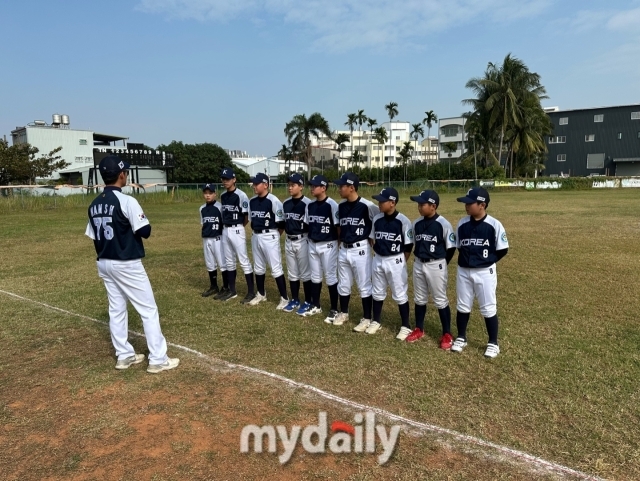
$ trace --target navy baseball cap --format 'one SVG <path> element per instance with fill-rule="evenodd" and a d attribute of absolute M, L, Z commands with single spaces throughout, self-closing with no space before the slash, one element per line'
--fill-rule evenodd
<path fill-rule="evenodd" d="M 310 185 L 315 186 L 323 186 L 327 187 L 329 182 L 327 178 L 325 176 L 321 175 L 315 175 L 309 182 Z"/>
<path fill-rule="evenodd" d="M 481 187 L 474 187 L 468 191 L 466 196 L 458 198 L 457 197 L 457 201 L 467 204 L 470 204 L 478 202 L 484 202 L 488 205 L 490 199 L 489 194 L 487 190 Z"/>
<path fill-rule="evenodd" d="M 357 175 L 351 172 L 347 172 L 341 176 L 341 178 L 334 181 L 334 184 L 339 185 L 351 185 L 355 187 L 359 187 L 359 179 Z"/>
<path fill-rule="evenodd" d="M 431 190 L 424 190 L 417 196 L 412 196 L 409 198 L 413 201 L 423 204 L 429 203 L 438 206 L 440 201 L 439 196 L 435 191 Z"/>
<path fill-rule="evenodd" d="M 296 173 L 293 174 L 287 177 L 287 181 L 289 182 L 296 183 L 303 186 L 304 184 L 304 179 L 300 174 Z"/>
<path fill-rule="evenodd" d="M 117 177 L 121 172 L 129 170 L 130 164 L 122 160 L 116 155 L 109 155 L 102 159 L 99 165 L 99 170 L 103 178 L 105 177 L 110 178 Z"/>
<path fill-rule="evenodd" d="M 231 179 L 236 177 L 234 172 L 233 169 L 229 168 L 223 168 L 220 175 L 222 179 Z"/>
<path fill-rule="evenodd" d="M 399 195 L 396 189 L 392 187 L 388 187 L 384 189 L 378 194 L 371 197 L 379 202 L 384 202 L 392 200 L 397 203 L 399 200 Z"/>
<path fill-rule="evenodd" d="M 255 176 L 250 178 L 251 183 L 256 184 L 264 183 L 269 184 L 269 177 L 265 174 L 260 172 L 255 175 Z"/>
<path fill-rule="evenodd" d="M 211 191 L 212 192 L 216 192 L 216 187 L 214 183 L 210 182 L 205 184 L 202 189 L 203 192 L 207 190 Z"/>

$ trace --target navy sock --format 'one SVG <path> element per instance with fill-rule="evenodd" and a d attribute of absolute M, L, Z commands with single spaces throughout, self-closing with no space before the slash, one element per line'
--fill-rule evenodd
<path fill-rule="evenodd" d="M 228 273 L 227 271 L 222 271 L 221 273 L 223 285 L 223 288 L 227 288 L 227 290 L 229 286 Z"/>
<path fill-rule="evenodd" d="M 333 310 L 337 311 L 338 309 L 338 302 L 339 294 L 338 296 L 337 282 L 336 284 L 328 286 L 329 293 L 330 299 L 330 309 Z"/>
<path fill-rule="evenodd" d="M 245 274 L 245 278 L 247 283 L 248 289 L 248 294 L 252 294 L 255 292 L 254 283 L 254 277 L 253 273 L 249 273 L 251 274 Z"/>
<path fill-rule="evenodd" d="M 217 288 L 217 271 L 209 271 L 208 273 L 210 281 L 210 288 Z"/>
<path fill-rule="evenodd" d="M 316 282 L 312 283 L 313 293 L 312 298 L 312 302 L 315 307 L 320 307 L 320 296 L 322 288 L 322 283 L 314 283 Z"/>
<path fill-rule="evenodd" d="M 300 283 L 299 279 L 298 281 L 290 281 L 290 287 L 293 301 L 294 300 L 299 300 Z"/>
<path fill-rule="evenodd" d="M 366 319 L 371 319 L 372 308 L 372 304 L 373 300 L 372 296 L 367 296 L 369 297 L 362 298 L 363 313 L 363 317 Z"/>
<path fill-rule="evenodd" d="M 402 326 L 408 328 L 410 328 L 409 323 L 409 304 L 410 303 L 406 302 L 405 303 L 398 306 L 401 318 Z"/>
<path fill-rule="evenodd" d="M 381 301 L 373 300 L 372 304 L 373 314 L 373 321 L 377 322 L 379 323 L 381 319 L 381 314 L 383 306 L 383 301 Z M 367 319 L 366 316 L 365 319 Z"/>
<path fill-rule="evenodd" d="M 420 305 L 416 304 L 415 306 L 416 328 L 417 328 L 424 332 L 424 322 L 427 310 L 427 305 Z"/>
<path fill-rule="evenodd" d="M 288 299 L 286 288 L 286 283 L 285 278 L 283 273 L 282 275 L 281 275 L 275 279 L 281 298 L 286 299 Z"/>
<path fill-rule="evenodd" d="M 228 273 L 228 279 L 229 289 L 230 291 L 235 293 L 236 291 L 236 281 L 237 271 L 235 270 L 230 270 L 232 271 L 227 271 Z"/>
<path fill-rule="evenodd" d="M 470 316 L 470 313 L 464 313 L 457 311 L 456 321 L 458 334 L 456 336 L 466 340 L 466 331 Z"/>
<path fill-rule="evenodd" d="M 340 311 L 343 313 L 348 313 L 348 311 L 350 300 L 350 295 L 344 296 L 340 295 L 339 297 L 340 305 Z"/>
<path fill-rule="evenodd" d="M 494 344 L 498 345 L 498 331 L 499 323 L 497 314 L 489 318 L 485 317 L 485 321 L 489 339 L 488 342 Z"/>
<path fill-rule="evenodd" d="M 442 326 L 442 331 L 443 335 L 449 333 L 450 335 L 451 323 L 451 314 L 450 307 L 448 306 L 438 310 L 439 315 Z"/>
<path fill-rule="evenodd" d="M 258 293 L 262 295 L 262 296 L 266 295 L 265 288 L 266 273 L 261 275 L 257 274 L 255 276 L 257 288 Z"/>
<path fill-rule="evenodd" d="M 312 304 L 313 300 L 313 284 L 310 280 L 308 281 L 304 281 L 303 284 L 303 288 L 305 300 L 306 303 Z M 296 297 L 294 297 L 294 299 L 299 299 Z M 293 291 L 293 286 L 292 288 L 292 293 Z M 293 298 L 293 293 L 292 296 Z"/>

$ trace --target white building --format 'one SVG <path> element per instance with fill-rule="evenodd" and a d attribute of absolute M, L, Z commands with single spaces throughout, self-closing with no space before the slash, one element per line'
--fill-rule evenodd
<path fill-rule="evenodd" d="M 468 133 L 463 129 L 467 119 L 463 117 L 455 117 L 453 118 L 447 118 L 439 119 L 439 156 L 441 161 L 458 160 L 467 148 L 468 142 Z M 456 145 L 455 151 L 449 152 L 444 146 L 451 143 Z"/>

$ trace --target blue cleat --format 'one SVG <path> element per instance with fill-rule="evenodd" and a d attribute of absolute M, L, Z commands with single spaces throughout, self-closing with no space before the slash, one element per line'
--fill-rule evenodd
<path fill-rule="evenodd" d="M 288 313 L 290 312 L 297 311 L 300 306 L 300 301 L 296 299 L 293 299 L 289 301 L 289 303 L 284 307 L 283 311 Z"/>
<path fill-rule="evenodd" d="M 308 315 L 309 311 L 311 311 L 312 307 L 313 307 L 310 303 L 304 302 L 296 312 L 297 315 L 303 316 L 303 317 Z"/>

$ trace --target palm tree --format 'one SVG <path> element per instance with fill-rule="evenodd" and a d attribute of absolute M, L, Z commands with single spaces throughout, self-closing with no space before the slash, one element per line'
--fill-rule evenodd
<path fill-rule="evenodd" d="M 291 163 L 293 159 L 293 153 L 292 149 L 288 146 L 283 143 L 281 148 L 278 152 L 278 157 L 285 161 L 285 171 L 288 175 L 290 173 Z"/>
<path fill-rule="evenodd" d="M 315 112 L 307 118 L 305 114 L 299 114 L 294 116 L 292 120 L 285 125 L 284 132 L 287 137 L 289 144 L 294 147 L 297 151 L 301 152 L 308 167 L 308 179 L 311 179 L 311 168 L 312 150 L 311 137 L 318 139 L 322 133 L 330 138 L 333 136 L 328 123 L 320 113 Z"/>
<path fill-rule="evenodd" d="M 404 177 L 404 186 L 406 189 L 406 166 L 408 161 L 412 155 L 413 148 L 410 141 L 405 141 L 402 148 L 399 152 L 400 159 L 403 165 Z"/>
<path fill-rule="evenodd" d="M 358 110 L 358 111 L 355 118 L 358 126 L 359 138 L 358 146 L 358 150 L 360 150 L 361 132 L 361 126 L 367 121 L 367 117 L 364 113 L 364 110 Z"/>
<path fill-rule="evenodd" d="M 339 171 L 340 167 L 341 154 L 345 147 L 345 142 L 349 141 L 349 136 L 345 133 L 338 133 L 333 140 L 337 145 L 337 149 L 339 153 L 338 168 Z"/>
<path fill-rule="evenodd" d="M 443 144 L 443 150 L 447 153 L 449 158 L 448 162 L 449 166 L 449 178 L 450 180 L 451 158 L 453 153 L 456 152 L 457 148 L 457 143 L 455 142 L 447 142 Z"/>
<path fill-rule="evenodd" d="M 390 122 L 389 135 L 389 140 L 391 144 L 392 131 L 392 127 L 391 123 L 393 119 L 399 114 L 398 108 L 398 104 L 395 102 L 391 102 L 384 106 L 388 114 Z M 389 155 L 389 185 L 391 182 L 391 155 Z M 383 148 L 384 151 L 384 145 Z"/>
<path fill-rule="evenodd" d="M 433 125 L 433 124 L 438 122 L 438 118 L 437 115 L 432 111 L 434 110 L 430 110 L 425 112 L 425 117 L 423 120 L 423 124 L 427 125 L 428 129 L 428 133 L 427 136 L 429 140 L 429 157 L 431 154 L 431 147 L 430 134 L 430 130 Z"/>
<path fill-rule="evenodd" d="M 386 130 L 385 128 L 381 126 L 374 130 L 373 137 L 381 146 L 383 150 L 382 156 L 384 156 L 384 148 L 385 144 L 388 139 L 388 135 Z M 384 157 L 382 157 L 383 161 Z"/>
<path fill-rule="evenodd" d="M 357 114 L 353 113 L 347 115 L 347 120 L 344 125 L 349 127 L 351 138 L 350 143 L 351 159 L 354 151 L 353 146 L 353 132 L 354 128 L 357 123 Z"/>
<path fill-rule="evenodd" d="M 414 153 L 418 151 L 417 147 L 417 143 L 419 136 L 424 136 L 424 130 L 421 123 L 417 123 L 416 124 L 412 124 L 412 130 L 410 134 L 414 139 L 415 143 Z M 414 173 L 415 171 L 415 161 L 414 163 Z"/>
<path fill-rule="evenodd" d="M 377 119 L 368 118 L 367 119 L 366 123 L 370 130 L 369 138 L 372 139 L 373 137 L 373 127 L 377 125 Z M 373 151 L 371 148 L 371 157 L 372 157 L 369 162 L 369 167 L 371 167 L 371 162 L 373 159 Z"/>

